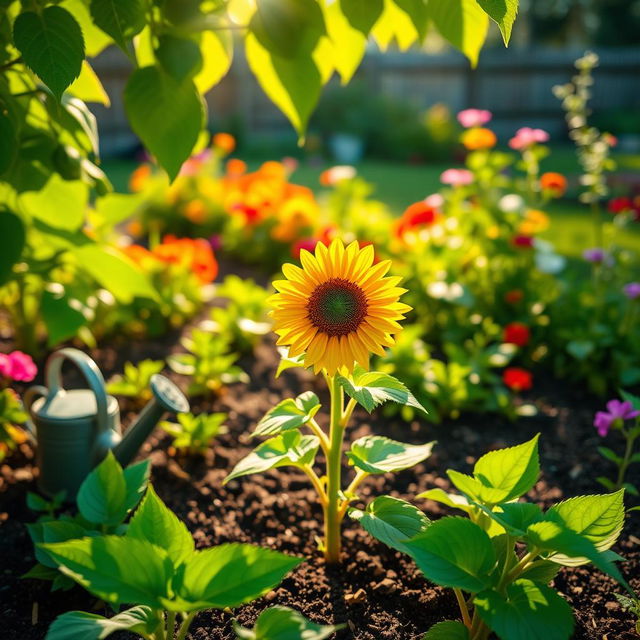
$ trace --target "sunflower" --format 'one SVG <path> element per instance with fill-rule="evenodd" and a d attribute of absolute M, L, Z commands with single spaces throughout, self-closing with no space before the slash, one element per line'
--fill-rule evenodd
<path fill-rule="evenodd" d="M 328 249 L 323 243 L 317 243 L 314 255 L 303 249 L 300 254 L 302 268 L 289 264 L 283 265 L 283 273 L 287 279 L 275 281 L 273 285 L 278 292 L 271 297 L 274 331 L 279 337 L 277 344 L 289 347 L 289 355 L 295 357 L 304 354 L 304 366 L 313 366 L 316 373 L 323 369 L 331 376 L 339 370 L 353 371 L 356 362 L 367 369 L 370 353 L 384 355 L 384 348 L 394 344 L 393 335 L 402 330 L 399 322 L 412 307 L 399 302 L 399 297 L 407 290 L 397 286 L 401 277 L 385 277 L 392 263 L 388 260 L 374 264 L 374 251 L 371 245 L 360 248 L 357 242 L 353 242 L 345 248 L 341 240 L 334 240 Z"/>

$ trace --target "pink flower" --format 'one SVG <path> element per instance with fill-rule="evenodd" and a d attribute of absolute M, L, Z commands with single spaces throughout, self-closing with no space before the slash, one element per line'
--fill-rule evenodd
<path fill-rule="evenodd" d="M 640 282 L 631 282 L 623 287 L 623 291 L 627 298 L 634 300 L 640 297 Z"/>
<path fill-rule="evenodd" d="M 618 428 L 622 427 L 624 421 L 640 416 L 640 411 L 634 410 L 632 404 L 627 401 L 623 402 L 614 398 L 607 403 L 607 408 L 608 412 L 597 412 L 594 421 L 594 425 L 597 429 L 600 436 L 605 437 L 611 428 Z"/>
<path fill-rule="evenodd" d="M 473 109 L 467 109 L 458 113 L 457 118 L 461 125 L 466 128 L 480 127 L 489 122 L 492 118 L 492 114 L 489 110 Z"/>
<path fill-rule="evenodd" d="M 549 141 L 549 134 L 545 131 L 541 129 L 535 129 L 527 127 L 518 129 L 515 135 L 509 142 L 510 147 L 515 150 L 521 150 L 529 147 L 537 143 L 543 143 Z"/>
<path fill-rule="evenodd" d="M 454 186 L 461 186 L 471 184 L 474 178 L 472 172 L 466 169 L 460 169 L 452 168 L 447 170 L 446 170 L 441 174 L 440 179 L 443 184 L 448 184 Z"/>
<path fill-rule="evenodd" d="M 445 201 L 442 195 L 438 193 L 434 193 L 425 198 L 424 202 L 429 206 L 433 208 L 438 209 L 443 206 Z"/>
<path fill-rule="evenodd" d="M 30 356 L 20 351 L 15 351 L 8 355 L 11 365 L 11 377 L 17 381 L 29 382 L 33 380 L 37 373 L 37 367 Z"/>
<path fill-rule="evenodd" d="M 7 378 L 10 378 L 12 369 L 11 360 L 7 354 L 0 354 L 0 376 Z"/>

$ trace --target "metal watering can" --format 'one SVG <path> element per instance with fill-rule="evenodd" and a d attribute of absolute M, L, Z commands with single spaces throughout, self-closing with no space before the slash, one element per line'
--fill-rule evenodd
<path fill-rule="evenodd" d="M 66 347 L 50 355 L 45 367 L 46 387 L 34 386 L 25 393 L 23 402 L 35 426 L 37 445 L 36 459 L 39 470 L 38 486 L 43 493 L 52 496 L 65 489 L 67 501 L 74 499 L 81 484 L 92 469 L 103 460 L 110 448 L 123 467 L 129 463 L 161 418 L 167 413 L 181 413 L 189 411 L 189 403 L 183 394 L 172 382 L 162 375 L 154 375 L 151 379 L 151 387 L 154 397 L 143 409 L 136 423 L 128 429 L 126 435 L 122 437 L 118 400 L 106 393 L 104 378 L 96 363 L 81 350 Z M 65 390 L 61 384 L 61 367 L 65 360 L 73 362 L 82 373 L 88 384 L 89 389 Z"/>

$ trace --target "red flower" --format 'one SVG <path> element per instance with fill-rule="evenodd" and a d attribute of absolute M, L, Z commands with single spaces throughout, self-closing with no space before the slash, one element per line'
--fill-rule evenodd
<path fill-rule="evenodd" d="M 609 212 L 615 215 L 622 212 L 630 210 L 633 208 L 633 204 L 630 198 L 626 197 L 617 197 L 610 200 L 608 204 L 608 208 Z"/>
<path fill-rule="evenodd" d="M 431 226 L 437 219 L 439 214 L 435 208 L 424 201 L 419 201 L 409 206 L 405 211 L 399 220 L 396 227 L 396 233 L 397 237 L 402 237 L 408 230 L 423 226 Z"/>
<path fill-rule="evenodd" d="M 533 248 L 533 240 L 534 240 L 532 236 L 522 235 L 517 235 L 512 238 L 512 243 L 515 247 L 522 248 Z"/>
<path fill-rule="evenodd" d="M 503 339 L 504 342 L 516 345 L 520 347 L 523 347 L 527 345 L 530 339 L 530 331 L 526 324 L 518 322 L 514 322 L 507 325 L 504 330 Z"/>
<path fill-rule="evenodd" d="M 504 384 L 510 389 L 517 392 L 531 389 L 533 385 L 532 374 L 529 372 L 523 369 L 515 367 L 511 367 L 504 370 L 503 379 Z"/>
<path fill-rule="evenodd" d="M 520 302 L 524 299 L 524 293 L 520 289 L 515 289 L 505 293 L 504 298 L 505 302 L 512 304 L 516 304 Z"/>

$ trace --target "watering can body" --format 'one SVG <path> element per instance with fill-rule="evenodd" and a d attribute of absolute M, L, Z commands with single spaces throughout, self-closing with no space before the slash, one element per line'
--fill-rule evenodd
<path fill-rule="evenodd" d="M 36 461 L 39 469 L 38 486 L 41 492 L 50 497 L 64 490 L 68 500 L 74 499 L 81 484 L 91 470 L 100 463 L 110 448 L 123 466 L 129 463 L 160 419 L 168 412 L 175 413 L 189 411 L 189 404 L 176 386 L 163 376 L 153 376 L 151 384 L 155 396 L 143 410 L 136 423 L 127 430 L 126 437 L 122 437 L 118 404 L 116 399 L 106 393 L 104 379 L 95 362 L 80 350 L 68 348 L 54 353 L 47 362 L 45 372 L 47 387 L 36 386 L 29 389 L 24 396 L 24 403 L 35 426 L 37 445 Z M 88 389 L 65 390 L 61 383 L 61 369 L 64 361 L 71 361 L 79 368 L 88 384 Z"/>

